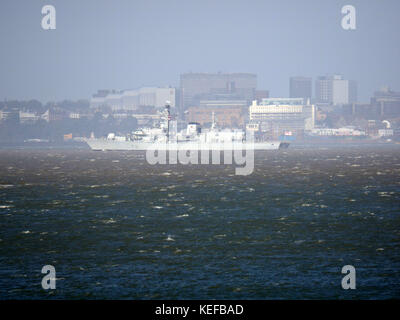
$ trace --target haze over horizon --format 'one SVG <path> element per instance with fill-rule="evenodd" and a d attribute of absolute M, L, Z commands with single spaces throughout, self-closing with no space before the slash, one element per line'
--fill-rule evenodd
<path fill-rule="evenodd" d="M 368 1 L 352 0 L 319 1 L 315 0 L 299 1 L 202 1 L 104 1 L 60 1 L 54 0 L 20 1 L 3 0 L 0 6 L 0 27 L 2 46 L 0 53 L 0 99 L 37 99 L 43 102 L 54 100 L 88 98 L 99 89 L 126 89 L 144 86 L 179 86 L 179 74 L 187 72 L 250 72 L 258 75 L 258 89 L 268 89 L 272 97 L 289 96 L 289 76 L 310 76 L 315 80 L 317 76 L 337 73 L 358 83 L 358 102 L 368 102 L 374 91 L 386 84 L 400 92 L 400 41 L 399 37 L 400 23 L 399 15 L 400 2 L 395 0 L 372 0 Z M 357 29 L 349 32 L 341 28 L 341 8 L 348 4 L 356 7 Z M 41 29 L 42 7 L 49 4 L 56 6 L 57 30 L 46 30 Z"/>

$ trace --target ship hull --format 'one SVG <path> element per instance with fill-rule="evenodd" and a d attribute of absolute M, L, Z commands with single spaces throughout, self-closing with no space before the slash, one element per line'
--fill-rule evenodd
<path fill-rule="evenodd" d="M 252 143 L 248 142 L 234 142 L 229 144 L 225 143 L 211 143 L 189 142 L 183 142 L 175 143 L 177 142 L 163 143 L 155 143 L 128 141 L 119 141 L 103 139 L 87 139 L 86 142 L 92 150 L 101 151 L 135 151 L 158 150 L 178 151 L 181 150 L 222 150 L 277 150 L 281 148 L 287 148 L 288 144 L 284 144 L 278 141 L 264 142 L 256 142 Z"/>

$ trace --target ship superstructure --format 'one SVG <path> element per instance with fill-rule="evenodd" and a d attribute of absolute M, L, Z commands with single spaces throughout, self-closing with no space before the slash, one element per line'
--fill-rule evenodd
<path fill-rule="evenodd" d="M 283 143 L 279 141 L 254 141 L 252 134 L 239 129 L 231 130 L 221 130 L 217 128 L 214 113 L 212 116 L 212 124 L 210 129 L 203 130 L 199 124 L 194 122 L 189 122 L 185 130 L 177 131 L 177 122 L 171 120 L 170 105 L 167 103 L 162 115 L 162 120 L 158 127 L 148 128 L 142 128 L 135 131 L 128 135 L 121 136 L 111 133 L 105 138 L 96 138 L 92 137 L 85 140 L 92 150 L 148 150 L 149 148 L 163 150 L 237 150 L 235 149 L 247 150 L 251 149 L 258 150 L 274 150 L 288 147 L 288 143 Z"/>

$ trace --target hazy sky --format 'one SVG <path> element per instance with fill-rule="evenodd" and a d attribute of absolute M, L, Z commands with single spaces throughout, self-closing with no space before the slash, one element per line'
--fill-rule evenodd
<path fill-rule="evenodd" d="M 26 99 L 35 98 L 45 102 L 50 100 L 88 98 L 98 89 L 107 88 L 125 89 L 139 87 L 143 85 L 160 86 L 167 85 L 178 86 L 180 72 L 252 72 L 258 74 L 258 89 L 269 89 L 271 96 L 288 96 L 289 77 L 294 75 L 315 76 L 340 72 L 345 78 L 358 80 L 359 101 L 368 101 L 374 90 L 385 84 L 400 92 L 400 0 L 265 0 L 261 1 L 245 0 L 112 0 L 25 0 L 0 0 L 0 99 Z M 341 7 L 348 4 L 355 6 L 357 15 L 357 30 L 346 31 L 341 28 Z M 41 7 L 47 4 L 54 5 L 56 9 L 57 29 L 45 31 L 41 27 Z"/>

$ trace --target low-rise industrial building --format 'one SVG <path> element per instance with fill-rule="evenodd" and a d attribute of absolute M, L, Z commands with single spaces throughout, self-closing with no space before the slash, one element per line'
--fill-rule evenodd
<path fill-rule="evenodd" d="M 159 108 L 163 107 L 168 100 L 171 107 L 175 107 L 175 88 L 143 87 L 135 90 L 113 91 L 101 90 L 92 97 L 90 104 L 91 108 L 110 107 L 112 111 L 119 110 L 137 110 L 139 107 L 148 106 Z"/>
<path fill-rule="evenodd" d="M 195 122 L 199 123 L 204 126 L 212 123 L 212 115 L 214 112 L 215 120 L 216 124 L 221 127 L 232 128 L 244 127 L 245 118 L 247 111 L 248 106 L 246 100 L 204 100 L 200 102 L 200 107 L 189 107 L 187 114 L 187 120 L 190 122 Z"/>

